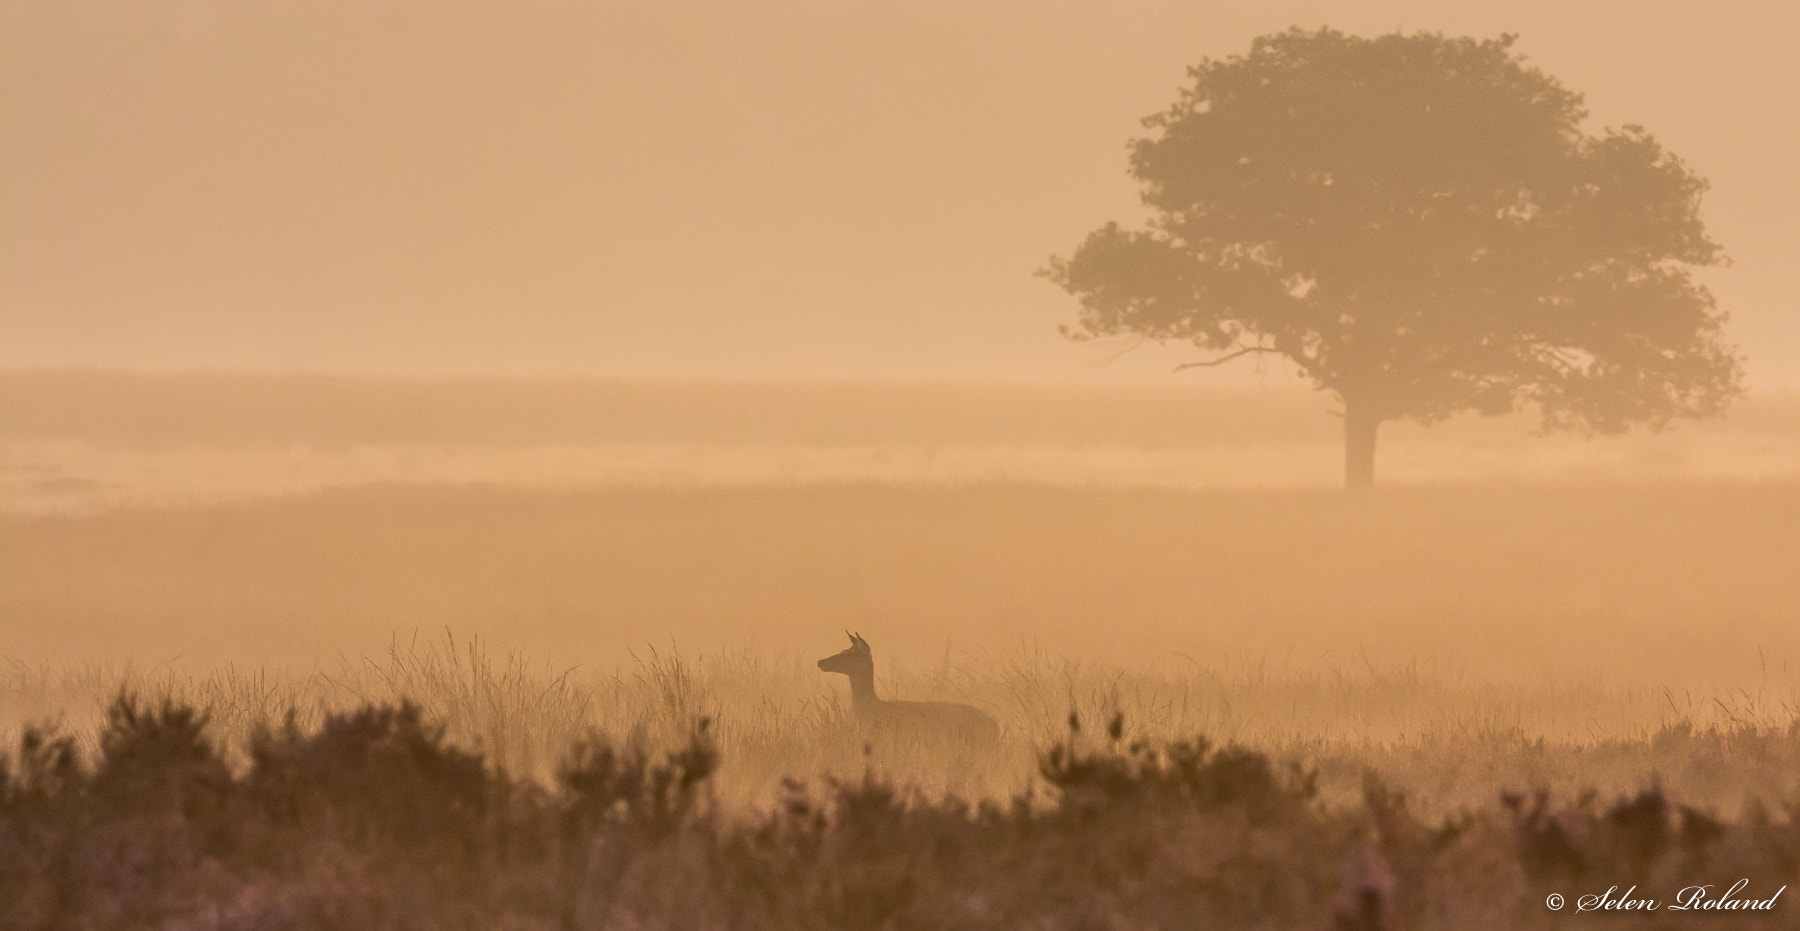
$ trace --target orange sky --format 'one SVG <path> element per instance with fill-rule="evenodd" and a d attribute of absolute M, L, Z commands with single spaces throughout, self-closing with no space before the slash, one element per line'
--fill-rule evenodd
<path fill-rule="evenodd" d="M 1607 2 L 1326 4 L 1257 2 L 927 3 L 565 3 L 375 2 L 113 3 L 0 0 L 0 365 L 605 375 L 1166 380 L 1179 351 L 1141 351 L 1103 365 L 1117 347 L 1074 346 L 1056 334 L 1074 302 L 1030 273 L 1106 220 L 1140 217 L 1123 152 L 1141 117 L 1170 103 L 1189 63 L 1246 50 L 1252 37 L 1299 23 L 1370 34 L 1404 28 L 1483 36 L 1515 31 L 1531 60 L 1585 95 L 1596 125 L 1640 122 L 1714 184 L 1704 214 L 1736 264 L 1708 274 L 1758 386 L 1800 387 L 1800 260 L 1793 255 L 1800 207 L 1800 4 Z M 1249 368 L 1209 374 L 1242 384 Z"/>

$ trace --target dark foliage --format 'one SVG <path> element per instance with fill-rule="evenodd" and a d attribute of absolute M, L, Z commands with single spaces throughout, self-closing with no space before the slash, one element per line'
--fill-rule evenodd
<path fill-rule="evenodd" d="M 1800 807 L 1753 807 L 1735 823 L 1679 804 L 1655 787 L 1604 805 L 1594 793 L 1565 804 L 1545 793 L 1504 795 L 1496 806 L 1427 825 L 1408 810 L 1404 795 L 1371 775 L 1358 805 L 1326 804 L 1311 773 L 1244 747 L 1216 747 L 1202 738 L 1163 744 L 1127 741 L 1119 718 L 1098 738 L 1083 738 L 1078 723 L 1039 759 L 1046 792 L 999 804 L 927 799 L 872 772 L 853 782 L 789 783 L 772 811 L 728 816 L 712 805 L 708 781 L 720 762 L 704 721 L 672 751 L 592 737 L 570 751 L 552 791 L 492 770 L 480 756 L 451 746 L 415 705 L 365 707 L 304 732 L 292 721 L 254 736 L 245 770 L 233 773 L 206 735 L 207 715 L 169 702 L 151 710 L 124 696 L 110 710 L 96 760 L 84 760 L 69 737 L 31 728 L 0 761 L 0 929 L 454 929 L 741 928 L 749 929 L 1070 928 L 1502 928 L 1559 926 L 1542 901 L 1552 891 L 1574 898 L 1629 884 L 1666 902 L 1683 886 L 1746 879 L 1762 898 L 1793 879 L 1800 860 Z M 1800 910 L 1733 915 L 1732 928 L 1800 927 Z M 1612 920 L 1611 928 L 1680 927 L 1665 913 Z"/>

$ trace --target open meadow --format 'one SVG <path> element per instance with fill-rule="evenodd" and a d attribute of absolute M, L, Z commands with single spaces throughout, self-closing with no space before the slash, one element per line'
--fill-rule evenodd
<path fill-rule="evenodd" d="M 888 388 L 887 433 L 822 404 L 810 422 L 803 391 L 771 413 L 769 396 L 711 421 L 691 415 L 727 393 L 672 389 L 656 402 L 687 407 L 679 435 L 596 416 L 471 418 L 457 394 L 405 385 L 325 386 L 376 412 L 362 431 L 326 438 L 307 425 L 308 386 L 252 386 L 271 393 L 188 431 L 153 420 L 192 405 L 132 410 L 179 380 L 69 401 L 93 382 L 12 376 L 6 451 L 15 486 L 0 521 L 0 725 L 23 799 L 55 782 L 42 734 L 62 734 L 100 782 L 124 747 L 188 732 L 165 699 L 199 708 L 230 793 L 262 793 L 274 738 L 300 761 L 359 724 L 481 755 L 474 771 L 560 792 L 562 818 L 585 804 L 571 775 L 609 746 L 644 779 L 660 753 L 705 753 L 686 830 L 728 847 L 759 831 L 793 829 L 797 791 L 833 826 L 868 804 L 935 820 L 961 799 L 1012 811 L 1009 831 L 1071 831 L 1069 843 L 1101 843 L 1063 822 L 1091 789 L 1121 805 L 1111 771 L 1158 798 L 1223 778 L 1227 810 L 1243 802 L 1242 751 L 1308 820 L 1282 842 L 1320 844 L 1319 891 L 1205 905 L 1290 925 L 1370 876 L 1449 870 L 1432 896 L 1504 898 L 1463 927 L 1516 927 L 1522 895 L 1570 878 L 1544 832 L 1587 830 L 1587 862 L 1638 855 L 1614 833 L 1647 803 L 1684 844 L 1716 821 L 1758 878 L 1783 875 L 1757 823 L 1791 841 L 1800 762 L 1800 481 L 1784 473 L 1783 400 L 1747 416 L 1765 430 L 1671 438 L 1558 449 L 1560 473 L 1403 477 L 1356 495 L 1241 466 L 1224 488 L 1151 480 L 1094 480 L 1106 460 L 1308 462 L 1330 434 L 1241 424 L 1229 447 L 1156 429 L 1177 399 L 1153 392 L 1075 417 L 1027 389 L 920 396 Z M 857 728 L 847 685 L 814 662 L 843 648 L 846 628 L 870 642 L 882 697 L 968 702 L 998 719 L 1000 739 L 977 747 L 871 736 Z M 1396 848 L 1382 830 L 1433 837 L 1459 823 L 1474 848 L 1446 856 L 1500 858 L 1499 878 Z M 645 444 L 664 444 L 671 471 L 647 475 L 595 468 Z M 1669 850 L 1631 868 L 1660 881 L 1702 869 L 1669 832 Z M 990 447 L 963 418 L 1020 423 L 1031 407 L 1055 414 Z M 882 926 L 846 899 L 823 908 L 820 927 Z M 409 701 L 423 709 L 423 731 L 368 713 Z M 1454 423 L 1487 438 L 1489 463 L 1532 441 Z M 438 415 L 465 421 L 382 442 L 382 423 L 431 424 Z M 854 445 L 830 472 L 779 471 Z M 290 903 L 324 895 L 311 872 L 305 889 L 255 893 Z M 414 392 L 412 418 L 384 420 L 395 393 Z M 1619 458 L 1641 464 L 1622 481 L 1593 477 Z M 1202 905 L 1131 899 L 1119 914 Z M 1230 404 L 1206 398 L 1186 413 L 1222 419 Z M 1269 853 L 1262 869 L 1306 872 L 1289 854 Z M 999 471 L 967 475 L 943 465 L 985 458 Z M 1377 839 L 1383 866 L 1356 869 L 1368 839 Z M 1380 813 L 1404 796 L 1405 831 Z M 120 716 L 121 693 L 151 709 Z M 230 481 L 181 468 L 207 461 Z"/>
<path fill-rule="evenodd" d="M 1121 710 L 1136 734 L 1204 734 L 1331 760 L 1353 783 L 1364 760 L 1417 772 L 1415 795 L 1444 810 L 1490 795 L 1496 779 L 1630 785 L 1659 771 L 1727 804 L 1778 775 L 1742 769 L 1696 774 L 1641 754 L 1576 755 L 1587 744 L 1644 742 L 1666 727 L 1786 727 L 1800 700 L 1800 484 L 1791 473 L 1792 403 L 1778 397 L 1737 414 L 1734 428 L 1598 441 L 1533 441 L 1518 428 L 1476 423 L 1397 435 L 1393 486 L 1359 497 L 1298 481 L 1307 467 L 1330 473 L 1331 422 L 1308 396 L 1014 388 L 735 386 L 13 374 L 7 377 L 6 468 L 13 482 L 0 523 L 0 642 L 7 657 L 4 726 L 49 716 L 87 727 L 125 679 L 146 693 L 206 695 L 219 725 L 242 731 L 294 704 L 313 715 L 362 699 L 418 698 L 513 769 L 546 778 L 560 749 L 587 727 L 674 733 L 693 715 L 713 715 L 729 752 L 718 783 L 731 800 L 768 805 L 781 777 L 853 772 L 863 763 L 847 724 L 847 688 L 812 667 L 854 628 L 875 643 L 880 686 L 888 696 L 975 701 L 1004 721 L 1006 751 L 976 768 L 893 761 L 925 786 L 1001 797 L 1031 782 L 1035 748 L 1056 737 L 1071 707 L 1095 718 Z M 1429 481 L 1414 448 L 1430 443 L 1480 463 L 1458 481 Z M 1178 472 L 1204 460 L 1231 466 L 1224 477 Z M 630 470 L 655 448 L 662 471 Z M 1536 455 L 1537 473 L 1497 468 Z M 1133 473 L 1153 460 L 1168 476 Z"/>
<path fill-rule="evenodd" d="M 720 776 L 730 798 L 767 803 L 781 776 L 854 772 L 863 764 L 852 739 L 828 739 L 847 719 L 848 690 L 812 666 L 854 628 L 876 646 L 879 685 L 889 697 L 958 699 L 988 707 L 1006 724 L 1009 752 L 976 774 L 910 760 L 905 771 L 929 785 L 1002 796 L 1030 781 L 1033 749 L 1058 733 L 1072 706 L 1095 718 L 1122 710 L 1136 734 L 1210 736 L 1343 761 L 1378 760 L 1417 769 L 1418 794 L 1448 806 L 1490 795 L 1493 781 L 1634 784 L 1659 771 L 1685 782 L 1689 761 L 1647 753 L 1664 726 L 1787 727 L 1800 706 L 1800 630 L 1789 607 L 1800 600 L 1791 533 L 1800 518 L 1800 486 L 1695 484 L 1629 488 L 1400 488 L 1357 499 L 1333 491 L 1201 492 L 983 486 L 935 488 L 881 486 L 560 492 L 384 486 L 254 502 L 6 520 L 7 723 L 59 713 L 89 722 L 126 678 L 147 694 L 207 695 L 222 724 L 277 718 L 288 703 L 315 710 L 364 699 L 418 698 L 520 770 L 547 775 L 557 749 L 591 725 L 623 735 L 641 724 L 672 734 L 691 716 L 712 715 L 730 752 Z M 1744 779 L 1774 790 L 1788 773 L 1722 769 L 1692 787 L 1735 804 Z M 1642 744 L 1636 759 L 1575 751 L 1622 742 Z"/>

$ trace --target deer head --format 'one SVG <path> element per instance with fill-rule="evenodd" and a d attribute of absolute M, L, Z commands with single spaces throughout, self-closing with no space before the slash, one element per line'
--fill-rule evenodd
<path fill-rule="evenodd" d="M 818 666 L 822 671 L 838 673 L 854 677 L 861 675 L 873 676 L 872 652 L 868 644 L 859 635 L 845 631 L 850 640 L 850 646 L 843 651 L 818 661 Z"/>

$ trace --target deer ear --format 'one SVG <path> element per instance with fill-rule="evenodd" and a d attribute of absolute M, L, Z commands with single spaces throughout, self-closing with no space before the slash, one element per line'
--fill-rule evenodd
<path fill-rule="evenodd" d="M 858 641 L 856 635 L 851 633 L 846 628 L 845 633 L 849 637 L 852 647 L 856 646 Z"/>
<path fill-rule="evenodd" d="M 861 638 L 859 633 L 851 635 L 853 636 L 853 642 L 858 646 L 867 649 L 869 645 Z"/>

